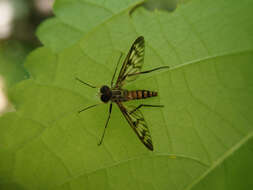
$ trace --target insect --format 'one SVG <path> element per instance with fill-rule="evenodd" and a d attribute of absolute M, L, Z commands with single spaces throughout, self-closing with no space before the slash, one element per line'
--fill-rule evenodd
<path fill-rule="evenodd" d="M 135 80 L 137 76 L 155 71 L 161 69 L 165 69 L 170 67 L 168 66 L 164 66 L 145 71 L 141 71 L 144 61 L 144 54 L 145 44 L 144 37 L 140 36 L 135 40 L 130 49 L 124 61 L 119 73 L 116 82 L 114 80 L 122 54 L 121 55 L 118 62 L 112 78 L 110 87 L 104 84 L 100 89 L 100 98 L 102 103 L 106 103 L 110 102 L 109 109 L 109 114 L 104 128 L 103 133 L 98 145 L 101 145 L 104 138 L 105 132 L 109 122 L 111 115 L 113 103 L 116 103 L 122 113 L 129 124 L 143 144 L 150 150 L 153 150 L 153 145 L 152 140 L 148 126 L 140 110 L 143 107 L 163 107 L 163 105 L 157 105 L 141 104 L 138 106 L 130 106 L 128 107 L 123 104 L 123 102 L 154 97 L 158 95 L 158 93 L 154 91 L 144 90 L 132 90 L 130 91 L 122 88 L 126 82 Z M 97 88 L 97 87 L 85 82 L 78 78 L 75 79 L 80 82 L 92 88 Z M 79 111 L 79 113 L 96 106 L 100 104 L 96 104 L 85 108 Z"/>

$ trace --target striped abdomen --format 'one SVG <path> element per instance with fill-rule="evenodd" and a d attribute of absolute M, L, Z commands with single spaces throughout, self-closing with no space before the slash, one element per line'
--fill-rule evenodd
<path fill-rule="evenodd" d="M 143 99 L 151 97 L 154 97 L 158 95 L 157 92 L 145 90 L 136 90 L 134 91 L 128 91 L 128 92 L 127 96 L 128 100 Z"/>

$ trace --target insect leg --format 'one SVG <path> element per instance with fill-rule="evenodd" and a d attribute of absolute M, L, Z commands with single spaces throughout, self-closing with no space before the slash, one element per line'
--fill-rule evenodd
<path fill-rule="evenodd" d="M 111 82 L 111 87 L 113 87 L 113 83 L 115 76 L 116 73 L 118 68 L 119 63 L 123 55 L 121 51 L 120 54 L 120 56 L 115 69 Z"/>
<path fill-rule="evenodd" d="M 144 104 L 140 104 L 140 105 L 136 107 L 136 108 L 129 112 L 129 114 L 131 114 L 135 112 L 141 108 L 142 107 L 164 107 L 164 105 L 152 105 Z"/>
<path fill-rule="evenodd" d="M 167 69 L 171 67 L 168 66 L 160 66 L 162 67 L 158 67 L 150 70 L 134 73 L 131 73 L 126 76 L 132 76 L 136 75 L 149 73 L 154 71 L 162 69 Z"/>
<path fill-rule="evenodd" d="M 104 129 L 100 142 L 99 141 L 98 145 L 101 145 L 105 134 L 106 129 L 108 125 L 111 114 L 112 108 L 112 103 L 110 103 L 109 112 L 109 114 L 107 119 L 106 124 L 104 128 Z"/>

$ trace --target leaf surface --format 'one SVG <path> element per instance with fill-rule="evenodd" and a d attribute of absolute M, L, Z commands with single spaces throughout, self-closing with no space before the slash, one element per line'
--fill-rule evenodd
<path fill-rule="evenodd" d="M 252 187 L 251 179 L 237 174 L 246 172 L 252 176 L 252 170 L 248 171 L 252 154 L 252 143 L 253 77 L 252 72 L 253 48 L 252 1 L 246 0 L 239 2 L 234 0 L 229 2 L 209 0 L 204 1 L 194 0 L 182 5 L 172 13 L 156 11 L 152 13 L 140 7 L 129 18 L 128 11 L 135 1 L 95 1 L 103 9 L 98 14 L 105 15 L 108 8 L 114 14 L 102 21 L 96 18 L 92 24 L 87 21 L 87 28 L 79 26 L 85 14 L 94 14 L 88 1 L 57 0 L 55 5 L 56 19 L 48 22 L 72 25 L 77 29 L 77 33 L 69 31 L 66 36 L 66 46 L 62 47 L 62 43 L 57 40 L 50 44 L 46 42 L 44 47 L 38 49 L 28 56 L 26 67 L 30 71 L 31 79 L 21 82 L 12 89 L 11 97 L 16 106 L 16 112 L 4 115 L 0 120 L 0 143 L 4 147 L 0 153 L 0 184 L 7 189 L 12 186 L 18 189 L 133 189 L 201 189 L 205 187 L 220 189 L 238 189 L 248 186 Z M 159 91 L 159 97 L 131 103 L 163 104 L 165 108 L 143 109 L 143 113 L 149 125 L 154 144 L 154 152 L 148 151 L 140 142 L 115 105 L 102 147 L 97 145 L 107 117 L 108 105 L 104 104 L 78 115 L 78 110 L 101 101 L 96 95 L 97 91 L 86 87 L 74 80 L 75 76 L 98 86 L 110 83 L 120 52 L 126 54 L 133 41 L 141 34 L 146 38 L 146 49 L 144 70 L 168 64 L 172 69 L 149 74 L 126 86 L 130 89 L 147 89 Z M 62 27 L 51 25 L 52 29 L 56 31 Z M 43 34 L 38 36 L 43 38 L 47 35 L 45 29 Z M 235 164 L 238 160 L 245 163 L 241 165 Z M 70 41 L 74 34 L 78 37 Z M 120 8 L 126 10 L 116 12 Z"/>

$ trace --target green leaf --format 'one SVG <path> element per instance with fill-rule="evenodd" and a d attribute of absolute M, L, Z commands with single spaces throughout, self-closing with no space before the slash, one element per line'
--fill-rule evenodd
<path fill-rule="evenodd" d="M 39 28 L 37 32 L 41 40 L 46 46 L 50 47 L 53 51 L 57 52 L 69 47 L 79 41 L 83 35 L 89 33 L 93 30 L 100 26 L 105 24 L 116 17 L 129 11 L 131 7 L 133 7 L 142 0 L 126 0 L 122 1 L 114 0 L 107 1 L 95 0 L 91 1 L 83 0 L 57 0 L 54 6 L 54 12 L 57 17 L 46 21 Z"/>
<path fill-rule="evenodd" d="M 23 81 L 12 88 L 11 97 L 16 107 L 17 112 L 9 113 L 0 118 L 0 163 L 0 188 L 5 189 L 101 189 L 210 189 L 252 189 L 251 178 L 243 175 L 252 176 L 251 162 L 252 152 L 253 68 L 253 30 L 251 8 L 253 4 L 250 0 L 237 1 L 199 0 L 192 0 L 181 6 L 171 13 L 157 11 L 151 12 L 139 7 L 130 17 L 128 13 L 135 1 L 94 1 L 101 6 L 95 12 L 88 1 L 57 0 L 55 5 L 56 18 L 51 23 L 50 36 L 65 24 L 71 26 L 66 35 L 66 47 L 61 41 L 46 42 L 44 47 L 38 49 L 30 54 L 25 65 L 31 76 L 30 80 Z M 136 136 L 115 104 L 102 146 L 97 146 L 108 114 L 108 105 L 102 104 L 81 114 L 77 114 L 78 110 L 101 101 L 96 95 L 97 91 L 75 81 L 75 77 L 98 86 L 110 83 L 120 52 L 126 54 L 134 40 L 141 35 L 146 39 L 146 49 L 144 70 L 163 65 L 171 65 L 171 70 L 156 72 L 142 77 L 127 86 L 128 89 L 147 89 L 159 91 L 159 97 L 128 103 L 136 105 L 144 102 L 148 104 L 164 104 L 164 108 L 143 109 L 143 114 L 148 123 L 154 143 L 154 152 L 148 151 Z M 88 20 L 87 29 L 83 31 L 86 22 L 83 16 L 99 14 L 101 19 L 108 8 L 114 13 L 102 21 L 94 17 L 94 23 Z M 72 28 L 79 29 L 79 33 L 71 32 Z M 43 36 L 39 33 L 40 39 L 46 36 L 45 30 Z M 72 42 L 71 36 L 77 36 Z M 60 24 L 54 26 L 54 22 Z"/>
<path fill-rule="evenodd" d="M 194 190 L 208 189 L 206 190 L 217 189 L 247 189 L 253 186 L 252 177 L 252 171 L 253 167 L 251 157 L 252 159 L 252 146 L 253 144 L 252 133 L 245 138 L 226 154 L 219 159 L 215 165 L 208 170 L 193 184 L 197 184 Z"/>

